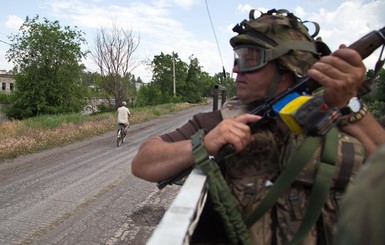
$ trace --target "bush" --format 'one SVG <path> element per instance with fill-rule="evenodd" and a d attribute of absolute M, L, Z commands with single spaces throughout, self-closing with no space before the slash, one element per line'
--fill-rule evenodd
<path fill-rule="evenodd" d="M 10 94 L 0 93 L 0 104 L 7 104 L 11 103 L 10 100 Z"/>

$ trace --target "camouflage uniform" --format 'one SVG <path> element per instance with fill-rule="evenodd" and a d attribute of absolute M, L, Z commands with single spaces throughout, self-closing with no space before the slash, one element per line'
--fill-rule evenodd
<path fill-rule="evenodd" d="M 287 133 L 283 133 L 275 126 L 271 126 L 258 130 L 255 134 L 256 141 L 252 142 L 240 153 L 226 160 L 224 170 L 226 179 L 237 201 L 238 207 L 242 215 L 246 217 L 255 210 L 268 191 L 270 186 L 278 176 L 290 151 L 289 147 L 301 144 L 301 137 L 294 139 Z M 295 183 L 286 194 L 278 199 L 275 206 L 250 228 L 250 234 L 254 244 L 287 244 L 292 238 L 301 223 L 303 215 L 308 203 L 310 190 L 313 183 L 320 152 L 319 148 L 312 158 L 297 178 Z M 331 241 L 334 226 L 337 222 L 337 202 L 336 195 L 343 191 L 344 186 L 338 186 L 341 179 L 353 177 L 363 163 L 364 155 L 363 147 L 356 139 L 340 132 L 337 168 L 329 198 L 324 206 L 319 222 L 305 238 L 302 244 L 324 244 Z M 222 108 L 222 118 L 230 118 L 247 112 L 247 107 L 235 98 L 227 101 Z M 347 176 L 343 176 L 341 165 L 345 158 L 351 159 L 351 173 Z M 347 152 L 343 152 L 342 144 L 351 144 L 351 150 L 346 157 Z M 317 234 L 322 231 L 321 237 Z"/>
<path fill-rule="evenodd" d="M 358 175 L 354 182 L 348 188 L 345 196 L 341 203 L 341 208 L 340 219 L 334 243 L 336 245 L 342 245 L 346 244 L 353 245 L 365 244 L 376 245 L 381 245 L 385 244 L 384 222 L 385 218 L 384 198 L 385 188 L 385 166 L 384 162 L 385 156 L 385 145 L 383 145 L 367 162 Z"/>

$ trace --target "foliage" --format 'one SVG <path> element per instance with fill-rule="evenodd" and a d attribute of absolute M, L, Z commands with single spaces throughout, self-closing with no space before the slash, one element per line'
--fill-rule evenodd
<path fill-rule="evenodd" d="M 376 77 L 374 77 L 374 72 L 373 70 L 369 70 L 366 75 L 367 78 L 369 78 L 373 79 L 374 83 L 372 86 L 372 91 L 367 95 L 363 98 L 365 103 L 368 104 L 370 110 L 374 116 L 378 119 L 383 116 L 385 115 L 385 69 L 382 68 Z"/>
<path fill-rule="evenodd" d="M 18 119 L 30 117 L 43 114 L 53 114 L 73 112 L 79 112 L 85 104 L 86 90 L 80 79 L 80 75 L 84 67 L 80 62 L 88 53 L 81 50 L 81 45 L 86 42 L 82 36 L 84 33 L 75 29 L 74 30 L 67 26 L 62 28 L 58 21 L 51 22 L 45 18 L 42 22 L 39 22 L 39 16 L 31 19 L 27 17 L 25 21 L 19 29 L 19 33 L 10 37 L 11 45 L 6 54 L 7 59 L 15 64 L 13 73 L 15 74 L 15 90 L 11 96 L 11 100 L 12 104 L 6 112 L 9 117 Z"/>
<path fill-rule="evenodd" d="M 4 93 L 0 93 L 0 103 L 3 104 L 9 104 L 11 102 L 10 99 L 10 94 Z"/>
<path fill-rule="evenodd" d="M 378 119 L 385 115 L 385 103 L 380 101 L 372 101 L 374 102 L 369 102 L 368 105 L 370 111 L 376 119 Z"/>
<path fill-rule="evenodd" d="M 216 73 L 213 78 L 215 84 L 222 86 L 226 89 L 226 96 L 227 98 L 234 97 L 236 94 L 236 84 L 233 78 L 229 76 L 231 75 L 229 74 L 224 71 L 221 73 Z"/>
<path fill-rule="evenodd" d="M 152 105 L 160 104 L 162 99 L 162 96 L 159 88 L 156 84 L 152 83 L 151 83 L 140 87 L 137 98 L 137 105 L 139 106 Z"/>
<path fill-rule="evenodd" d="M 152 95 L 156 96 L 157 104 L 160 103 L 160 104 L 170 102 L 174 95 L 174 77 L 175 79 L 175 88 L 176 96 L 181 93 L 180 89 L 184 86 L 187 73 L 187 64 L 181 60 L 177 54 L 164 54 L 163 51 L 160 55 L 156 55 L 150 65 L 152 70 L 153 74 L 151 82 L 154 84 L 148 92 L 154 93 Z M 175 78 L 173 75 L 173 70 L 175 67 Z"/>
<path fill-rule="evenodd" d="M 379 73 L 377 78 L 376 79 L 377 87 L 376 96 L 376 100 L 383 102 L 385 102 L 385 69 L 381 69 L 381 71 Z"/>
<path fill-rule="evenodd" d="M 203 71 L 198 59 L 193 56 L 193 55 L 189 57 L 189 65 L 180 59 L 177 53 L 169 54 L 164 54 L 163 52 L 159 55 L 155 56 L 149 66 L 152 71 L 153 76 L 150 84 L 141 87 L 137 95 L 138 104 L 143 105 L 153 105 L 172 102 L 176 103 L 180 102 L 197 103 L 201 102 L 204 97 L 212 96 L 212 89 L 214 84 L 214 80 L 208 73 Z M 174 92 L 174 82 L 175 84 L 175 95 Z"/>

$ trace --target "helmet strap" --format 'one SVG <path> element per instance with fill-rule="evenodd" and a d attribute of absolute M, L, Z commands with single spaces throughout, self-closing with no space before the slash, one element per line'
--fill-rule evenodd
<path fill-rule="evenodd" d="M 316 46 L 314 43 L 307 41 L 293 40 L 281 44 L 271 49 L 267 49 L 266 52 L 266 60 L 269 61 L 276 59 L 285 54 L 286 54 L 292 50 L 298 50 L 310 52 L 316 55 L 320 54 L 317 51 Z"/>

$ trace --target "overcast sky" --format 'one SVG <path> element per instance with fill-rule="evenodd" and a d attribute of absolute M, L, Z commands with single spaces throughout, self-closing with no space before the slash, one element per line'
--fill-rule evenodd
<path fill-rule="evenodd" d="M 51 21 L 58 20 L 62 26 L 76 27 L 86 33 L 85 37 L 88 42 L 88 49 L 92 49 L 96 33 L 101 27 L 108 28 L 112 23 L 130 30 L 140 35 L 140 44 L 134 56 L 140 60 L 150 60 L 161 53 L 170 54 L 175 51 L 183 61 L 187 63 L 191 54 L 198 59 L 204 70 L 212 75 L 221 71 L 224 65 L 226 72 L 231 72 L 233 61 L 233 52 L 228 40 L 235 34 L 231 31 L 234 25 L 248 18 L 249 9 L 254 8 L 262 10 L 285 8 L 289 10 L 302 19 L 317 22 L 321 25 L 320 35 L 332 50 L 338 49 L 339 44 L 343 43 L 348 45 L 371 31 L 379 29 L 385 26 L 385 0 L 354 0 L 350 1 L 334 0 L 320 0 L 316 1 L 300 0 L 281 1 L 277 0 L 243 1 L 227 0 L 110 0 L 14 0 L 0 7 L 0 69 L 10 70 L 13 65 L 6 62 L 5 53 L 9 46 L 3 42 L 9 42 L 8 36 L 17 33 L 19 28 L 27 16 L 32 17 L 39 15 L 41 20 L 44 17 Z M 132 73 L 146 82 L 151 79 L 151 74 L 144 65 L 135 69 Z M 372 69 L 379 55 L 379 50 L 364 61 L 368 69 Z M 96 71 L 93 61 L 90 59 L 83 61 L 89 71 Z M 214 30 L 211 25 L 209 13 L 213 24 Z"/>

